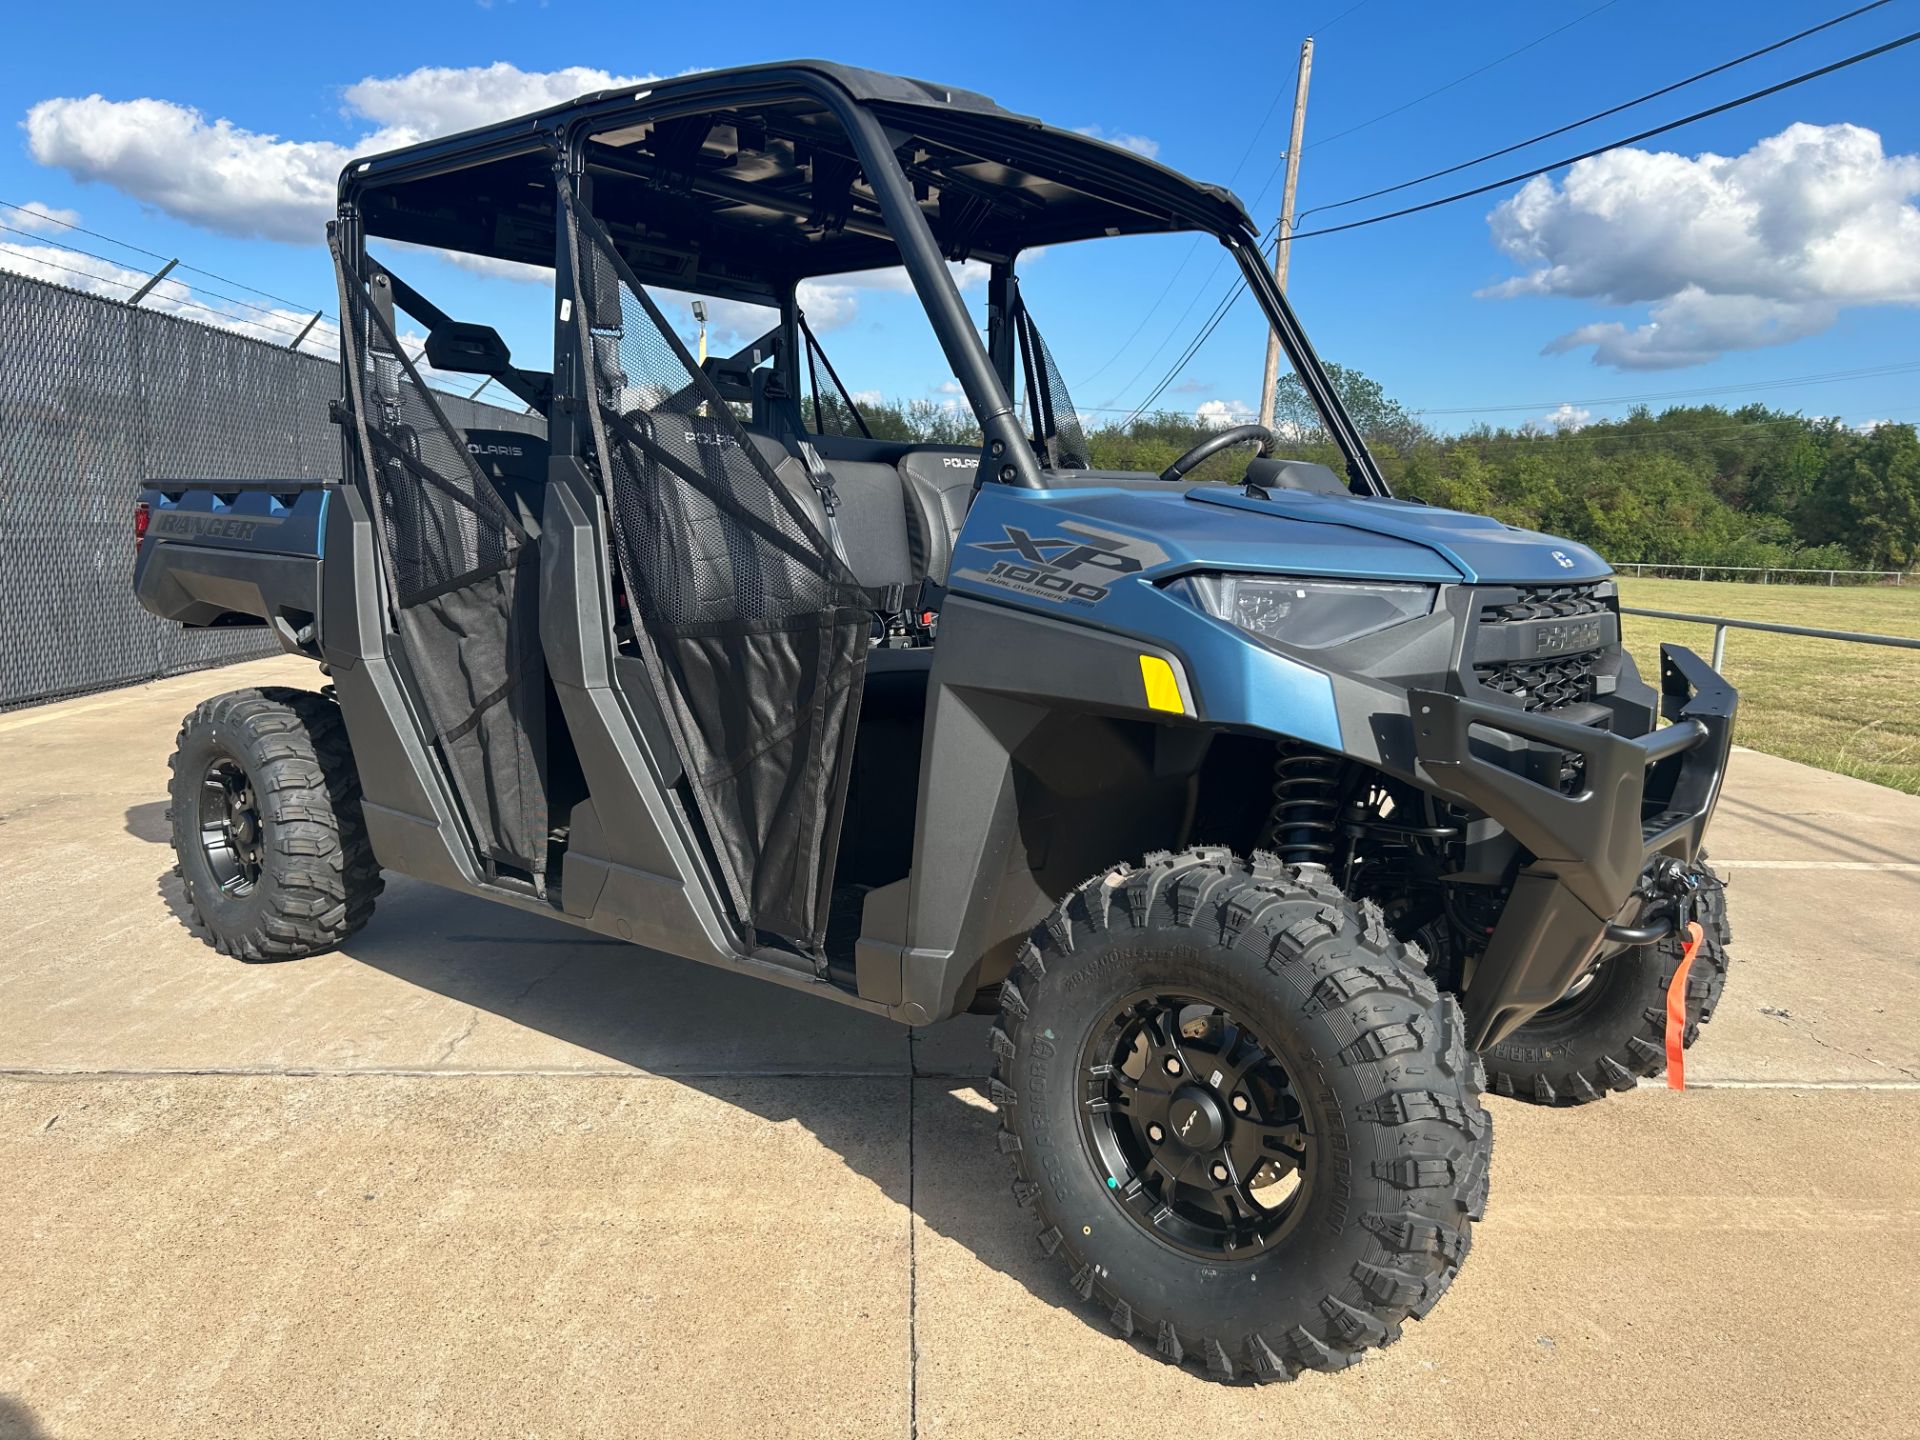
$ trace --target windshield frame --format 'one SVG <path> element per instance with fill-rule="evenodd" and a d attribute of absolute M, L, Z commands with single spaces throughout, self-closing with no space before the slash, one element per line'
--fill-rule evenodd
<path fill-rule="evenodd" d="M 1014 404 L 1003 338 L 1009 329 L 1004 301 L 1020 254 L 1044 242 L 1043 236 L 1008 247 L 1005 257 L 979 254 L 994 269 L 988 342 L 983 344 L 948 267 L 945 255 L 896 150 L 920 135 L 990 136 L 1006 163 L 1061 180 L 1132 214 L 1137 222 L 1091 239 L 1146 232 L 1210 234 L 1230 251 L 1359 488 L 1378 496 L 1390 493 L 1377 464 L 1334 390 L 1300 322 L 1264 264 L 1259 240 L 1241 204 L 1231 194 L 1120 148 L 991 108 L 923 105 L 857 95 L 829 66 L 759 66 L 749 73 L 713 72 L 633 94 L 591 98 L 549 118 L 575 186 L 587 169 L 589 139 L 617 125 L 670 118 L 799 96 L 817 102 L 838 120 L 877 204 L 906 274 L 984 437 L 982 478 L 1029 489 L 1049 488 Z M 564 252 L 556 269 L 556 284 L 563 288 L 568 279 Z"/>

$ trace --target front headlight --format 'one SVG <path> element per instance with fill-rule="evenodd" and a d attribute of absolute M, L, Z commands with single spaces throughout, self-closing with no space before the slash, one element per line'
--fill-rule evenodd
<path fill-rule="evenodd" d="M 1431 614 L 1438 587 L 1404 583 L 1310 579 L 1258 575 L 1208 574 L 1183 577 L 1169 587 L 1203 610 L 1251 634 L 1296 648 L 1319 649 L 1361 638 L 1400 623 Z"/>

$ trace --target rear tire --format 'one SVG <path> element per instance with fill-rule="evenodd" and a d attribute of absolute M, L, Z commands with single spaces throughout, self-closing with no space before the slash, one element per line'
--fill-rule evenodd
<path fill-rule="evenodd" d="M 384 884 L 364 827 L 357 774 L 339 709 L 328 696 L 278 687 L 233 692 L 202 703 L 183 723 L 172 759 L 169 812 L 173 844 L 189 913 L 219 951 L 251 962 L 301 958 L 333 948 L 368 922 Z"/>
<path fill-rule="evenodd" d="M 1464 1045 L 1460 1010 L 1386 928 L 1376 907 L 1349 900 L 1319 867 L 1284 867 L 1267 855 L 1243 862 L 1224 849 L 1201 848 L 1100 874 L 1067 897 L 1035 935 L 1003 988 L 991 1092 L 1004 1120 L 998 1143 L 1014 1164 L 1016 1197 L 1035 1212 L 1040 1247 L 1065 1265 L 1073 1289 L 1135 1343 L 1222 1381 L 1287 1379 L 1305 1370 L 1342 1370 L 1428 1312 L 1453 1280 L 1484 1207 L 1492 1142 L 1478 1063 Z M 1252 1182 L 1274 1170 L 1242 1161 L 1250 1138 L 1258 1155 L 1289 1155 L 1290 1192 L 1276 1202 Z M 1210 1098 L 1194 1151 L 1169 1136 L 1202 1090 Z M 1169 1126 L 1149 1126 L 1146 1078 L 1166 1069 Z M 1135 1057 L 1126 1064 L 1089 1064 L 1140 1015 L 1161 1015 L 1116 1052 Z M 1154 1050 L 1146 1034 L 1167 1035 L 1170 1014 L 1184 1040 Z M 1248 1046 L 1273 1062 L 1257 1073 Z M 1214 1171 L 1235 1181 L 1207 1188 Z"/>
<path fill-rule="evenodd" d="M 1500 1095 L 1550 1106 L 1587 1104 L 1665 1073 L 1666 994 L 1683 954 L 1681 937 L 1674 936 L 1627 950 L 1604 961 L 1578 991 L 1542 1011 L 1509 1036 L 1483 1052 L 1492 1090 Z M 1694 909 L 1704 937 L 1688 971 L 1683 1047 L 1691 1047 L 1719 1002 L 1727 976 L 1729 932 L 1724 882 L 1702 859 L 1692 869 L 1698 880 Z"/>

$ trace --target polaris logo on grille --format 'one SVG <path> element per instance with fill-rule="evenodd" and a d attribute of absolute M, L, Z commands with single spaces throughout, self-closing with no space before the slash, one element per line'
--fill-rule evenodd
<path fill-rule="evenodd" d="M 1533 631 L 1534 652 L 1535 656 L 1571 653 L 1596 649 L 1607 643 L 1607 632 L 1598 618 L 1572 621 L 1536 624 Z"/>
<path fill-rule="evenodd" d="M 1577 568 L 1575 560 L 1563 551 L 1555 550 L 1551 552 L 1551 556 L 1560 567 L 1567 569 Z"/>
<path fill-rule="evenodd" d="M 478 456 L 502 456 L 521 457 L 526 453 L 522 447 L 513 445 L 489 444 L 484 445 L 469 441 L 467 448 L 471 454 Z"/>

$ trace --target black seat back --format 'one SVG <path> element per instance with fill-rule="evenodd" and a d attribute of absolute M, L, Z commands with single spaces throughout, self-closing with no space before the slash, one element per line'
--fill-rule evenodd
<path fill-rule="evenodd" d="M 930 448 L 910 451 L 900 457 L 899 472 L 904 483 L 910 562 L 914 575 L 945 586 L 956 540 L 970 505 L 979 474 L 979 451 L 955 448 Z"/>

